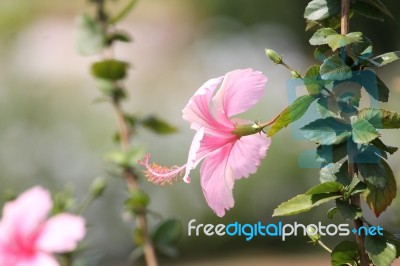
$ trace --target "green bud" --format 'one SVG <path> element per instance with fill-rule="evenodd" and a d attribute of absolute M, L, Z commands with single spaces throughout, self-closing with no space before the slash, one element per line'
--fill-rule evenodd
<path fill-rule="evenodd" d="M 137 212 L 143 212 L 150 202 L 150 199 L 148 195 L 142 190 L 138 189 L 139 190 L 132 191 L 130 196 L 131 197 L 127 199 L 125 203 L 126 207 L 136 213 Z"/>
<path fill-rule="evenodd" d="M 95 198 L 101 197 L 106 189 L 107 183 L 106 179 L 99 177 L 100 178 L 96 178 L 91 184 L 90 189 L 90 194 Z"/>
<path fill-rule="evenodd" d="M 283 58 L 274 51 L 270 49 L 265 49 L 267 57 L 273 62 L 276 64 L 281 64 L 283 63 L 282 59 Z"/>
<path fill-rule="evenodd" d="M 235 135 L 239 137 L 256 134 L 257 133 L 261 132 L 263 128 L 261 127 L 256 123 L 252 124 L 240 125 L 236 125 L 234 130 L 231 132 Z"/>
<path fill-rule="evenodd" d="M 311 227 L 307 227 L 307 229 L 306 229 L 308 237 L 314 242 L 315 242 L 319 241 L 321 236 L 318 233 L 315 229 L 316 228 Z"/>
<path fill-rule="evenodd" d="M 297 78 L 302 78 L 301 74 L 299 72 L 292 70 L 294 71 L 291 71 L 292 78 L 296 79 Z"/>

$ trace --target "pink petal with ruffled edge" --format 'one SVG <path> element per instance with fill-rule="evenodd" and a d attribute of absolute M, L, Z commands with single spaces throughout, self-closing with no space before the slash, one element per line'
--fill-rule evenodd
<path fill-rule="evenodd" d="M 45 220 L 51 208 L 52 204 L 50 193 L 46 190 L 38 186 L 30 189 L 21 194 L 18 198 L 13 201 L 6 203 L 3 209 L 3 217 L 0 224 L 0 239 L 3 241 L 17 241 L 18 245 L 26 246 L 30 246 L 35 239 L 39 225 Z"/>
<path fill-rule="evenodd" d="M 85 235 L 85 222 L 83 218 L 73 215 L 64 213 L 57 215 L 49 219 L 43 226 L 39 236 L 36 244 L 39 249 L 51 253 L 59 253 L 71 251 L 75 249 L 78 241 L 82 240 Z"/>
<path fill-rule="evenodd" d="M 229 155 L 233 145 L 232 144 L 228 144 L 206 157 L 204 160 L 200 170 L 201 184 L 204 196 L 210 208 L 220 217 L 225 216 L 225 211 L 233 207 L 234 205 L 234 201 L 232 191 L 234 184 L 234 178 L 228 164 Z"/>
<path fill-rule="evenodd" d="M 257 103 L 264 94 L 264 87 L 267 81 L 267 77 L 262 74 L 261 72 L 250 69 L 245 69 L 243 70 L 237 70 L 228 72 L 225 76 L 221 87 L 213 99 L 215 106 L 224 111 L 225 116 L 229 117 L 246 111 Z"/>
<path fill-rule="evenodd" d="M 256 134 L 252 135 L 246 136 L 240 138 L 234 145 L 230 153 L 228 164 L 232 168 L 232 173 L 235 179 L 239 179 L 244 177 L 248 177 L 250 173 L 251 174 L 255 173 L 261 161 L 266 155 L 266 153 L 271 143 L 271 139 L 262 134 Z"/>

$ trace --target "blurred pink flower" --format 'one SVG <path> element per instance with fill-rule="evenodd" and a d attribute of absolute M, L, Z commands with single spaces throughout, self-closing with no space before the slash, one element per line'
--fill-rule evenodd
<path fill-rule="evenodd" d="M 37 186 L 30 189 L 21 194 L 18 198 L 5 204 L 3 210 L 3 215 L 0 224 L 0 265 L 5 266 L 58 266 L 59 264 L 56 259 L 52 256 L 52 253 L 60 253 L 72 251 L 76 248 L 77 244 L 85 235 L 85 222 L 83 218 L 73 215 L 65 213 L 59 214 L 46 220 L 46 218 L 52 207 L 52 201 L 49 191 Z"/>
<path fill-rule="evenodd" d="M 149 154 L 139 163 L 147 167 L 145 173 L 150 182 L 161 184 L 170 183 L 183 173 L 185 182 L 190 182 L 189 173 L 204 159 L 200 171 L 202 191 L 208 204 L 219 217 L 224 216 L 225 211 L 235 206 L 232 192 L 235 180 L 246 177 L 255 172 L 261 161 L 265 156 L 272 140 L 261 133 L 244 136 L 239 136 L 233 133 L 237 125 L 245 125 L 253 122 L 236 119 L 231 119 L 231 116 L 244 112 L 257 103 L 264 93 L 264 87 L 267 79 L 261 72 L 246 69 L 232 71 L 221 77 L 209 80 L 196 91 L 183 111 L 183 118 L 190 123 L 192 129 L 197 131 L 193 139 L 189 152 L 187 163 L 182 167 L 165 168 L 154 163 L 149 164 Z M 217 93 L 213 97 L 215 90 L 221 85 Z"/>

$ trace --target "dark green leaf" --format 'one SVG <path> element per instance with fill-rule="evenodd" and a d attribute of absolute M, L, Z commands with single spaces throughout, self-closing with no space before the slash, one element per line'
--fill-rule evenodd
<path fill-rule="evenodd" d="M 395 245 L 389 241 L 384 237 L 378 236 L 370 236 L 370 235 L 365 237 L 365 248 L 368 255 L 372 262 L 376 266 L 390 266 L 397 256 L 397 249 Z"/>
<path fill-rule="evenodd" d="M 322 62 L 330 56 L 328 55 L 332 52 L 328 45 L 324 45 L 316 48 L 314 52 L 314 58 L 319 61 Z"/>
<path fill-rule="evenodd" d="M 339 144 L 343 142 L 349 137 L 351 136 L 351 126 L 331 117 L 323 119 L 319 119 L 307 125 L 300 129 L 300 131 L 305 138 L 323 145 Z"/>
<path fill-rule="evenodd" d="M 110 80 L 114 81 L 123 79 L 126 75 L 128 66 L 130 66 L 125 62 L 113 59 L 107 59 L 102 61 L 94 63 L 91 68 L 92 74 L 96 77 L 100 79 Z"/>
<path fill-rule="evenodd" d="M 388 64 L 396 61 L 400 59 L 400 51 L 393 51 L 395 52 L 390 52 L 377 56 L 371 59 L 375 62 L 381 67 Z"/>
<path fill-rule="evenodd" d="M 352 73 L 351 68 L 344 63 L 341 59 L 339 55 L 335 54 L 324 60 L 324 63 L 321 65 L 320 70 L 321 78 L 325 80 L 344 80 L 349 79 L 352 77 Z"/>
<path fill-rule="evenodd" d="M 326 44 L 325 39 L 328 36 L 333 35 L 337 35 L 337 32 L 334 30 L 330 28 L 322 28 L 318 30 L 317 30 L 310 39 L 309 41 L 311 45 L 321 45 Z"/>
<path fill-rule="evenodd" d="M 370 39 L 364 36 L 362 36 L 362 40 L 359 42 L 353 43 L 351 46 L 352 51 L 354 54 L 354 55 L 365 58 L 372 56 L 373 47 Z"/>
<path fill-rule="evenodd" d="M 359 164 L 359 169 L 361 174 L 364 178 L 367 188 L 365 192 L 363 193 L 363 197 L 367 204 L 377 217 L 389 206 L 396 195 L 397 190 L 395 177 L 389 165 L 382 159 L 379 164 Z"/>
<path fill-rule="evenodd" d="M 391 154 L 395 153 L 398 149 L 397 147 L 388 146 L 384 144 L 380 138 L 376 138 L 370 143 L 372 144 L 376 147 L 380 149 L 382 151 L 387 152 Z"/>
<path fill-rule="evenodd" d="M 171 134 L 177 132 L 177 128 L 171 125 L 165 121 L 157 117 L 153 116 L 149 116 L 141 121 L 142 125 L 155 133 L 164 135 L 165 134 Z"/>
<path fill-rule="evenodd" d="M 281 112 L 278 119 L 276 120 L 268 132 L 268 136 L 272 136 L 283 128 L 287 126 L 291 123 L 301 118 L 305 113 L 311 104 L 315 99 L 313 96 L 309 95 L 303 95 L 298 98 L 290 105 Z"/>
<path fill-rule="evenodd" d="M 335 82 L 334 86 L 332 90 L 335 97 L 339 105 L 342 112 L 351 113 L 351 111 L 346 111 L 347 109 L 351 110 L 354 106 L 358 107 L 360 102 L 361 96 L 361 85 L 357 83 L 349 81 L 341 81 L 339 82 Z M 343 107 L 346 106 L 346 108 Z"/>
<path fill-rule="evenodd" d="M 389 97 L 389 89 L 377 75 L 373 72 L 369 70 L 365 70 L 355 77 L 355 81 L 362 85 L 367 92 L 375 99 L 383 102 L 387 102 Z"/>
<path fill-rule="evenodd" d="M 362 212 L 361 208 L 355 205 L 351 204 L 346 201 L 340 200 L 336 200 L 336 205 L 340 214 L 342 215 L 343 219 L 348 220 L 353 220 L 362 217 Z"/>
<path fill-rule="evenodd" d="M 77 32 L 76 41 L 75 45 L 78 52 L 83 55 L 91 55 L 99 53 L 105 46 L 106 42 L 106 39 L 104 31 L 100 23 L 96 20 L 88 15 L 84 14 L 77 18 Z"/>
<path fill-rule="evenodd" d="M 319 145 L 317 149 L 318 162 L 319 161 L 323 163 L 331 163 L 329 162 L 335 163 L 347 156 L 347 142 L 344 142 L 337 145 Z"/>
<path fill-rule="evenodd" d="M 340 11 L 340 1 L 334 0 L 314 0 L 310 2 L 309 2 L 305 10 L 304 17 L 305 18 L 309 20 L 323 20 L 333 16 L 339 13 Z"/>
<path fill-rule="evenodd" d="M 320 204 L 328 202 L 336 199 L 342 196 L 337 193 L 324 193 L 322 194 L 308 195 L 302 194 L 295 197 L 291 199 L 286 202 L 280 204 L 274 211 L 273 216 L 285 216 L 292 215 L 308 211 L 313 208 L 320 205 Z"/>
<path fill-rule="evenodd" d="M 362 144 L 368 143 L 375 139 L 379 136 L 379 134 L 375 128 L 366 120 L 364 119 L 360 119 L 356 117 L 352 117 L 351 123 L 352 125 L 352 138 L 355 143 Z"/>
<path fill-rule="evenodd" d="M 368 122 L 376 128 L 381 129 L 396 129 L 400 128 L 400 113 L 393 112 L 382 109 L 365 108 L 360 111 L 358 115 L 359 118 L 367 120 Z"/>
<path fill-rule="evenodd" d="M 343 164 L 337 163 L 332 163 L 328 164 L 321 168 L 320 173 L 320 182 L 324 183 L 326 182 L 330 182 L 334 181 L 339 183 L 343 185 L 349 185 L 351 180 L 349 176 L 348 175 L 348 164 L 347 159 Z"/>
<path fill-rule="evenodd" d="M 112 43 L 115 41 L 126 42 L 131 42 L 132 40 L 129 34 L 121 31 L 116 31 L 118 32 L 113 32 L 109 37 L 108 35 L 107 42 L 111 44 Z"/>
<path fill-rule="evenodd" d="M 179 221 L 175 219 L 170 219 L 165 221 L 160 225 L 159 225 L 153 235 L 153 241 L 155 245 L 170 246 L 176 245 L 182 236 L 183 234 L 183 230 L 182 223 Z"/>
<path fill-rule="evenodd" d="M 384 20 L 384 15 L 380 10 L 364 1 L 356 1 L 354 5 L 353 4 L 353 9 L 356 13 L 368 18 L 374 19 L 383 22 Z"/>
<path fill-rule="evenodd" d="M 358 258 L 358 252 L 357 245 L 355 242 L 347 241 L 343 241 L 337 245 L 332 251 L 331 256 L 331 265 L 334 266 L 341 266 L 350 264 L 351 265 L 359 265 L 357 264 Z"/>
<path fill-rule="evenodd" d="M 394 17 L 390 10 L 379 0 L 359 0 L 356 2 L 362 2 L 366 3 L 371 6 L 377 9 L 382 13 L 393 19 L 394 19 Z"/>

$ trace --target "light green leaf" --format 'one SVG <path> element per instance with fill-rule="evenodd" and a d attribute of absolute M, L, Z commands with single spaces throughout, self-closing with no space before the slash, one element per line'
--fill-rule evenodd
<path fill-rule="evenodd" d="M 321 45 L 326 44 L 325 39 L 328 36 L 333 35 L 337 35 L 337 33 L 334 29 L 330 28 L 322 28 L 318 30 L 317 30 L 310 39 L 309 41 L 311 45 Z"/>
<path fill-rule="evenodd" d="M 319 95 L 327 83 L 327 81 L 322 80 L 319 74 L 319 65 L 315 65 L 308 68 L 308 69 L 303 79 L 305 85 L 307 90 L 310 95 L 315 96 Z"/>
<path fill-rule="evenodd" d="M 367 204 L 377 217 L 390 205 L 392 201 L 396 196 L 397 189 L 396 182 L 393 172 L 389 165 L 382 159 L 380 164 L 359 164 L 359 169 L 361 174 L 364 178 L 367 188 L 362 195 Z"/>
<path fill-rule="evenodd" d="M 397 249 L 395 245 L 391 243 L 386 238 L 379 236 L 365 236 L 365 249 L 374 266 L 390 266 L 397 256 Z"/>
<path fill-rule="evenodd" d="M 110 152 L 105 155 L 105 159 L 110 162 L 122 167 L 132 167 L 137 165 L 138 164 L 138 160 L 143 158 L 145 152 L 143 148 L 134 148 L 136 149 L 132 149 L 125 151 L 116 151 Z"/>
<path fill-rule="evenodd" d="M 344 47 L 348 45 L 353 43 L 360 42 L 362 39 L 362 33 L 360 32 L 353 32 L 346 35 L 337 34 L 330 35 L 325 38 L 324 37 L 323 43 L 328 44 L 331 48 L 334 51 L 339 48 Z"/>
<path fill-rule="evenodd" d="M 325 193 L 312 195 L 301 194 L 293 198 L 286 202 L 280 204 L 274 211 L 273 216 L 285 216 L 292 215 L 308 211 L 313 208 L 320 205 L 320 204 L 328 202 L 336 199 L 341 197 L 341 195 L 336 193 Z"/>
<path fill-rule="evenodd" d="M 324 63 L 321 65 L 320 70 L 321 78 L 325 80 L 344 80 L 349 79 L 352 77 L 352 73 L 351 68 L 344 63 L 341 59 L 339 55 L 335 54 L 324 60 Z"/>
<path fill-rule="evenodd" d="M 304 194 L 307 195 L 313 195 L 327 193 L 340 192 L 342 191 L 344 187 L 341 183 L 333 181 L 330 181 L 317 185 L 310 189 Z"/>
<path fill-rule="evenodd" d="M 400 128 L 400 113 L 393 112 L 382 109 L 365 108 L 360 111 L 358 115 L 359 118 L 367 120 L 373 127 L 380 129 L 396 129 Z"/>
<path fill-rule="evenodd" d="M 400 59 L 400 51 L 393 51 L 395 52 L 390 52 L 377 56 L 371 59 L 375 62 L 381 67 L 388 64 L 396 61 Z"/>
<path fill-rule="evenodd" d="M 116 81 L 125 78 L 129 64 L 125 62 L 113 59 L 107 59 L 102 61 L 94 63 L 91 68 L 91 71 L 94 76 L 101 79 Z"/>
<path fill-rule="evenodd" d="M 305 113 L 311 104 L 315 99 L 313 96 L 309 95 L 303 95 L 298 98 L 290 105 L 281 112 L 278 119 L 276 120 L 268 132 L 268 137 L 272 136 L 282 129 L 289 125 L 291 123 L 301 118 Z"/>
<path fill-rule="evenodd" d="M 105 46 L 106 42 L 106 38 L 105 33 L 100 23 L 93 18 L 86 14 L 83 14 L 77 18 L 76 23 L 77 32 L 76 35 L 75 47 L 79 54 L 84 55 L 91 55 L 99 53 Z"/>
<path fill-rule="evenodd" d="M 307 125 L 300 129 L 300 131 L 305 138 L 323 145 L 327 145 L 338 144 L 344 142 L 347 138 L 351 136 L 351 126 L 331 117 L 323 119 L 319 119 Z"/>
<path fill-rule="evenodd" d="M 355 143 L 362 144 L 368 143 L 370 142 L 379 136 L 379 134 L 377 131 L 367 120 L 358 118 L 359 117 L 352 117 L 351 122 L 352 128 L 352 138 Z"/>
<path fill-rule="evenodd" d="M 176 133 L 178 129 L 167 122 L 155 116 L 148 116 L 141 121 L 142 125 L 155 133 L 163 135 L 168 134 Z"/>
<path fill-rule="evenodd" d="M 358 254 L 357 244 L 355 242 L 347 241 L 343 241 L 337 245 L 332 251 L 331 256 L 331 265 L 334 266 L 341 266 L 350 264 L 351 265 L 358 265 L 357 261 L 359 257 Z"/>
<path fill-rule="evenodd" d="M 340 2 L 336 0 L 314 0 L 310 2 L 309 2 L 305 10 L 304 17 L 305 18 L 309 20 L 323 20 L 333 16 L 339 13 L 340 11 Z"/>

